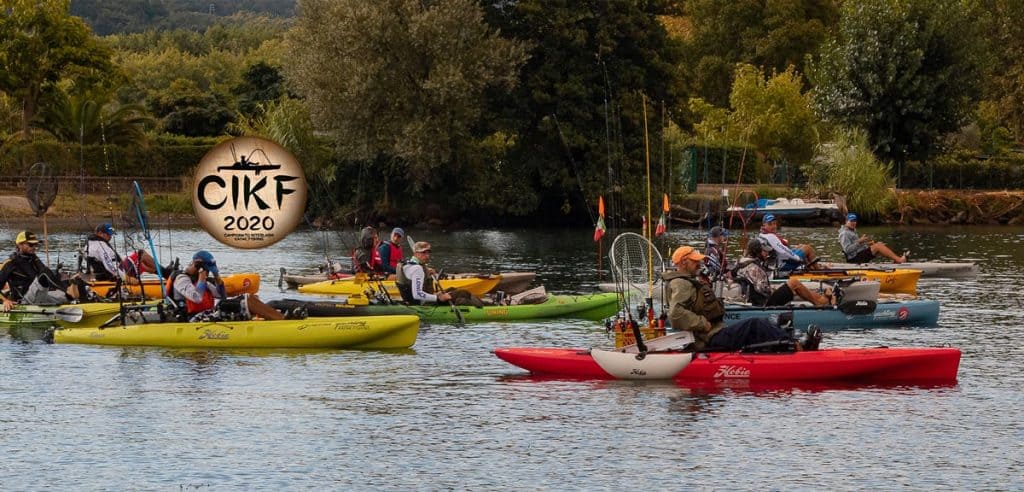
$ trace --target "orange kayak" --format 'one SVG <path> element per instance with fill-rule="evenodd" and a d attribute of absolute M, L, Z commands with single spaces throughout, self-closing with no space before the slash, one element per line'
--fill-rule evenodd
<path fill-rule="evenodd" d="M 235 296 L 243 294 L 254 294 L 258 292 L 260 284 L 260 277 L 258 273 L 242 273 L 227 275 L 221 277 L 225 285 L 226 295 Z M 138 296 L 141 289 L 146 299 L 161 299 L 161 293 L 160 282 L 156 279 L 148 279 L 143 281 L 142 286 L 137 285 L 128 285 L 127 287 L 132 296 Z M 116 282 L 102 281 L 96 281 L 89 284 L 91 288 L 98 296 L 105 297 L 114 287 Z"/>

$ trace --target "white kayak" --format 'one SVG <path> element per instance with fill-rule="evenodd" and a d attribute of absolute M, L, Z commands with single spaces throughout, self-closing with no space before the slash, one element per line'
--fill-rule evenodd
<path fill-rule="evenodd" d="M 675 352 L 661 353 L 648 353 L 641 355 L 634 353 L 596 349 L 591 349 L 590 354 L 598 365 L 609 374 L 619 379 L 648 379 L 652 380 L 663 379 L 671 379 L 690 363 L 693 358 L 693 353 L 679 353 Z"/>
<path fill-rule="evenodd" d="M 829 268 L 837 269 L 886 270 L 892 270 L 913 269 L 922 271 L 921 276 L 946 277 L 967 277 L 974 276 L 978 273 L 978 268 L 976 264 L 972 262 L 908 262 L 903 264 L 883 263 L 865 263 L 861 264 L 843 263 L 834 263 L 828 264 Z"/>

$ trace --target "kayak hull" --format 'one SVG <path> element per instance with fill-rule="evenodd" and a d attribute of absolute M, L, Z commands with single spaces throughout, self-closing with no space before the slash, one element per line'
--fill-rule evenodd
<path fill-rule="evenodd" d="M 619 310 L 617 294 L 604 294 L 584 295 L 549 295 L 545 303 L 504 306 L 506 305 L 477 307 L 471 306 L 456 306 L 464 322 L 516 321 L 549 318 L 570 317 L 598 321 L 613 315 Z M 294 300 L 270 301 L 271 306 L 281 310 L 291 309 L 300 305 L 305 307 L 309 316 L 369 316 L 399 314 L 410 314 L 419 316 L 422 321 L 434 323 L 455 323 L 460 320 L 450 305 L 427 305 L 413 306 L 401 304 L 385 305 L 353 305 L 338 303 Z"/>
<path fill-rule="evenodd" d="M 684 382 L 726 384 L 737 382 L 784 382 L 929 383 L 948 383 L 956 381 L 961 351 L 955 348 L 880 348 L 842 348 L 767 354 L 760 353 L 716 352 L 697 354 L 689 364 L 672 378 L 677 381 Z M 518 348 L 495 348 L 494 354 L 506 362 L 536 374 L 571 378 L 594 379 L 615 379 L 601 368 L 586 349 L 544 348 Z"/>
<path fill-rule="evenodd" d="M 222 276 L 227 295 L 233 296 L 258 293 L 260 282 L 260 275 L 256 273 L 242 273 Z M 145 279 L 140 290 L 140 285 L 125 285 L 132 296 L 139 296 L 142 291 L 146 299 L 162 299 L 161 283 L 156 279 Z M 115 282 L 96 281 L 89 284 L 91 288 L 99 297 L 106 297 L 115 286 Z"/>
<path fill-rule="evenodd" d="M 258 320 L 189 323 L 151 323 L 103 328 L 87 327 L 63 328 L 55 330 L 54 343 L 129 346 L 193 347 L 222 348 L 323 348 L 390 349 L 409 348 L 415 343 L 419 328 L 419 319 L 414 316 L 377 316 L 371 317 L 321 318 L 272 321 Z"/>
<path fill-rule="evenodd" d="M 376 290 L 383 286 L 391 298 L 400 299 L 400 294 L 393 280 L 372 281 L 350 278 L 346 278 L 303 285 L 298 288 L 300 293 L 335 295 L 350 295 L 363 294 L 368 290 Z M 458 289 L 467 291 L 476 296 L 482 296 L 494 289 L 501 280 L 501 275 L 478 278 L 445 279 L 439 281 L 442 289 Z"/>
<path fill-rule="evenodd" d="M 505 292 L 506 294 L 513 295 L 524 291 L 534 282 L 536 275 L 534 272 L 509 272 L 501 274 L 501 280 L 493 290 Z M 298 289 L 300 286 L 315 283 L 326 281 L 332 279 L 328 274 L 324 273 L 303 274 L 283 274 L 282 279 L 289 289 Z M 483 275 L 476 273 L 453 274 L 452 278 L 477 277 Z M 347 278 L 352 276 L 347 274 L 336 274 L 333 278 Z"/>
<path fill-rule="evenodd" d="M 826 281 L 832 279 L 839 279 L 854 276 L 864 277 L 868 280 L 878 281 L 880 285 L 880 291 L 886 293 L 892 293 L 915 294 L 917 290 L 917 284 L 922 271 L 910 269 L 903 269 L 890 271 L 872 270 L 847 270 L 829 269 L 831 270 L 805 272 L 798 274 L 791 274 L 790 277 L 803 280 Z"/>
<path fill-rule="evenodd" d="M 978 272 L 978 267 L 975 263 L 965 262 L 908 262 L 903 264 L 883 263 L 865 263 L 861 264 L 839 263 L 831 263 L 829 268 L 838 269 L 888 270 L 920 270 L 923 277 L 944 277 L 951 278 L 975 276 Z"/>
<path fill-rule="evenodd" d="M 880 301 L 873 312 L 866 314 L 847 314 L 833 306 L 804 306 L 763 308 L 731 304 L 726 306 L 725 320 L 727 324 L 753 318 L 767 318 L 777 322 L 781 314 L 792 313 L 794 326 L 801 327 L 814 324 L 823 329 L 836 329 L 857 327 L 904 326 L 935 326 L 938 322 L 940 307 L 939 302 L 934 300 L 906 300 L 904 301 Z"/>

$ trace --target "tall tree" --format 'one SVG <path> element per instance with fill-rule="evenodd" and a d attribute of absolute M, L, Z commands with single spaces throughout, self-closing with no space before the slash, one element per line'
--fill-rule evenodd
<path fill-rule="evenodd" d="M 818 86 L 817 99 L 826 115 L 848 125 L 865 129 L 874 150 L 880 158 L 901 163 L 909 159 L 923 160 L 937 151 L 936 141 L 942 135 L 958 129 L 963 123 L 979 93 L 980 53 L 979 37 L 971 20 L 973 14 L 965 3 L 942 0 L 863 0 L 844 3 L 837 36 L 824 45 L 820 57 L 809 73 Z"/>
<path fill-rule="evenodd" d="M 986 82 L 984 94 L 985 100 L 992 102 L 985 108 L 981 108 L 981 113 L 994 113 L 997 123 L 1010 131 L 1017 142 L 1024 141 L 1024 21 L 1024 2 L 1017 0 L 981 0 L 985 14 L 979 18 L 982 25 L 981 29 L 991 48 L 985 51 L 992 56 L 984 78 Z M 984 114 L 979 119 L 986 119 Z"/>
<path fill-rule="evenodd" d="M 839 21 L 839 0 L 783 0 L 766 2 L 762 0 L 688 0 L 682 6 L 690 35 L 684 36 L 686 63 L 682 65 L 682 71 L 697 95 L 715 106 L 727 105 L 735 67 L 739 63 L 751 64 L 768 72 L 781 72 L 793 65 L 798 72 L 804 72 L 804 61 L 806 56 L 817 52 L 819 45 L 827 39 L 829 30 Z"/>
<path fill-rule="evenodd" d="M 105 91 L 73 89 L 70 93 L 62 88 L 57 88 L 45 97 L 45 102 L 32 125 L 48 132 L 60 141 L 79 143 L 89 145 L 112 144 L 126 146 L 138 145 L 144 140 L 146 127 L 153 124 L 153 120 L 146 115 L 143 107 L 138 105 L 122 105 L 114 101 L 110 93 Z"/>
<path fill-rule="evenodd" d="M 523 0 L 503 4 L 493 15 L 504 34 L 531 45 L 530 59 L 523 68 L 520 85 L 501 102 L 497 112 L 514 137 L 510 160 L 516 164 L 517 179 L 528 184 L 526 192 L 545 210 L 560 209 L 578 216 L 584 205 L 607 186 L 631 186 L 643 182 L 637 178 L 644 168 L 642 99 L 647 98 L 652 143 L 659 141 L 662 117 L 659 108 L 673 108 L 679 99 L 680 87 L 676 68 L 680 59 L 679 42 L 670 38 L 657 16 L 665 11 L 659 2 L 639 2 L 620 0 L 581 2 L 568 0 Z M 644 196 L 641 187 L 634 196 Z"/>
<path fill-rule="evenodd" d="M 80 19 L 69 14 L 70 0 L 4 0 L 0 5 L 0 89 L 18 99 L 22 102 L 22 130 L 24 137 L 28 136 L 31 121 L 35 118 L 38 102 L 44 91 L 61 79 L 74 74 L 81 79 L 87 78 L 102 79 L 104 73 L 115 70 L 110 62 L 111 49 L 94 37 L 86 24 Z"/>
<path fill-rule="evenodd" d="M 520 46 L 499 37 L 483 21 L 483 14 L 474 0 L 442 0 L 426 3 L 414 0 L 385 0 L 370 3 L 361 0 L 301 0 L 298 6 L 300 15 L 295 29 L 288 34 L 289 53 L 283 70 L 296 91 L 308 99 L 314 121 L 322 129 L 330 131 L 348 159 L 371 160 L 396 158 L 408 165 L 408 171 L 418 184 L 431 184 L 433 171 L 451 162 L 471 139 L 473 127 L 482 113 L 484 90 L 491 86 L 508 87 L 514 82 L 515 70 L 524 57 Z"/>

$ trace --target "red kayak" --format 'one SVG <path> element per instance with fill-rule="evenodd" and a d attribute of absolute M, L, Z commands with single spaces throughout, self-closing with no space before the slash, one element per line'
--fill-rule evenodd
<path fill-rule="evenodd" d="M 781 353 L 756 353 L 722 352 L 700 353 L 673 378 L 677 381 L 690 382 L 800 382 L 914 383 L 950 383 L 956 381 L 961 351 L 956 348 L 839 348 Z M 601 368 L 586 349 L 538 348 L 517 347 L 495 349 L 494 353 L 501 359 L 535 374 L 587 379 L 615 379 Z"/>

